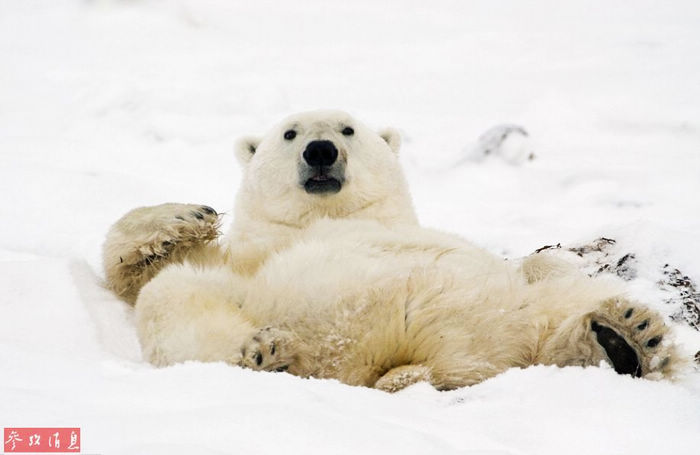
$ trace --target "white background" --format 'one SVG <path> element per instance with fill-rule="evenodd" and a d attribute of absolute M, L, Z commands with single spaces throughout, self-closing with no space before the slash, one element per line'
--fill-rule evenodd
<path fill-rule="evenodd" d="M 459 233 L 505 258 L 518 258 L 545 244 L 578 244 L 602 236 L 617 238 L 619 253 L 635 252 L 641 270 L 630 291 L 669 316 L 673 312 L 655 284 L 663 264 L 669 263 L 697 281 L 700 276 L 700 8 L 698 1 L 365 1 L 299 0 L 291 2 L 206 0 L 128 1 L 0 0 L 0 426 L 82 426 L 83 453 L 126 454 L 329 453 L 606 454 L 697 454 L 700 423 L 700 373 L 692 370 L 677 383 L 653 382 L 615 375 L 610 369 L 537 368 L 514 370 L 474 387 L 441 394 L 422 383 L 396 395 L 282 374 L 256 373 L 216 364 L 190 363 L 158 371 L 141 361 L 129 308 L 101 288 L 100 245 L 110 224 L 132 207 L 171 201 L 204 203 L 229 213 L 240 177 L 231 146 L 237 136 L 260 133 L 289 113 L 314 108 L 342 108 L 375 127 L 396 126 L 404 137 L 402 156 L 422 224 Z M 482 132 L 499 122 L 524 125 L 530 137 L 510 140 L 502 155 L 473 160 L 474 145 Z M 677 323 L 678 340 L 689 355 L 700 349 L 698 333 Z"/>

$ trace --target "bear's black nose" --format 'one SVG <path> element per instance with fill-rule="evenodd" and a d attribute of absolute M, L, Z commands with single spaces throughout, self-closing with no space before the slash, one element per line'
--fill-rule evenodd
<path fill-rule="evenodd" d="M 331 141 L 325 140 L 320 140 L 316 141 L 313 141 L 308 144 L 303 154 L 303 157 L 307 164 L 311 166 L 330 166 L 335 162 L 338 156 L 338 152 L 336 147 Z"/>

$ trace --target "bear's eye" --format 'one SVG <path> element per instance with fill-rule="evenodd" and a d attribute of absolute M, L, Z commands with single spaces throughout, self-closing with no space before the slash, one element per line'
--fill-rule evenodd
<path fill-rule="evenodd" d="M 346 136 L 350 136 L 354 134 L 354 129 L 350 127 L 345 127 L 342 131 L 341 133 Z"/>
<path fill-rule="evenodd" d="M 296 136 L 297 135 L 296 131 L 292 130 L 289 130 L 284 133 L 284 139 L 289 141 L 293 140 Z"/>

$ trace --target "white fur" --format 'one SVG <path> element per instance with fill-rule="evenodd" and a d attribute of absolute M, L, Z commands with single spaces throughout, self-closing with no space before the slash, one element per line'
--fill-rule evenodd
<path fill-rule="evenodd" d="M 349 384 L 371 386 L 392 392 L 422 379 L 443 390 L 475 383 L 510 368 L 539 363 L 561 365 L 597 365 L 608 357 L 590 327 L 594 320 L 621 333 L 638 354 L 645 373 L 670 374 L 675 358 L 671 347 L 644 348 L 647 339 L 666 330 L 659 316 L 620 297 L 617 286 L 581 275 L 562 264 L 536 258 L 527 261 L 519 268 L 455 236 L 418 227 L 397 155 L 400 139 L 391 129 L 378 135 L 343 112 L 319 111 L 290 116 L 261 139 L 248 138 L 238 143 L 237 152 L 246 172 L 237 200 L 235 221 L 225 242 L 225 265 L 203 262 L 168 265 L 141 290 L 136 305 L 139 334 L 146 358 L 157 366 L 186 360 L 221 361 L 261 369 L 287 368 L 295 375 L 335 378 Z M 339 159 L 346 160 L 347 181 L 340 192 L 332 195 L 307 194 L 299 184 L 297 169 L 306 143 L 316 139 L 332 140 L 339 149 Z M 649 334 L 634 331 L 641 318 L 650 319 Z M 288 128 L 299 133 L 293 142 L 282 138 Z M 339 132 L 350 125 L 356 133 L 348 138 Z M 652 355 L 669 360 L 651 366 Z M 635 318 L 624 317 L 633 307 Z"/>
<path fill-rule="evenodd" d="M 238 273 L 252 274 L 270 253 L 287 247 L 312 223 L 320 218 L 368 219 L 376 220 L 386 225 L 417 224 L 406 182 L 398 160 L 400 137 L 396 131 L 387 129 L 378 134 L 347 114 L 336 111 L 313 111 L 291 116 L 279 123 L 262 139 L 248 138 L 238 142 L 237 149 L 239 160 L 244 167 L 244 179 L 237 195 L 234 222 L 228 235 L 227 242 L 232 264 Z M 339 160 L 346 160 L 346 180 L 339 194 L 327 196 L 307 194 L 299 184 L 297 170 L 305 145 L 312 140 L 332 140 L 339 150 Z M 292 141 L 286 141 L 282 135 L 289 129 L 297 130 L 297 137 Z M 351 137 L 342 136 L 341 132 L 345 126 L 351 126 L 355 132 Z"/>

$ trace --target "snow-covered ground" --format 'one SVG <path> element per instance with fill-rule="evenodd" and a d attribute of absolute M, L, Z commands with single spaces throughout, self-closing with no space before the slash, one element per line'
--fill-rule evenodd
<path fill-rule="evenodd" d="M 259 133 L 288 113 L 319 107 L 341 108 L 376 126 L 397 126 L 405 137 L 402 155 L 422 224 L 460 233 L 504 257 L 517 258 L 548 244 L 575 246 L 602 236 L 616 239 L 610 261 L 633 252 L 636 277 L 629 282 L 631 292 L 671 317 L 681 295 L 657 286 L 667 262 L 697 283 L 700 275 L 700 5 L 698 1 L 372 1 L 298 0 L 293 2 L 205 0 L 135 1 L 0 0 L 0 427 L 82 427 L 82 453 L 123 454 L 331 453 L 606 454 L 697 454 L 700 449 L 700 372 L 691 370 L 676 384 L 619 377 L 611 369 L 538 367 L 511 371 L 474 387 L 442 393 L 420 384 L 395 395 L 324 381 L 299 379 L 286 374 L 256 373 L 218 364 L 191 363 L 159 370 L 141 361 L 130 309 L 101 287 L 100 246 L 108 225 L 132 207 L 171 201 L 205 203 L 223 211 L 230 209 L 240 177 L 231 146 L 239 135 Z M 483 131 L 500 122 L 524 125 L 530 136 L 507 141 L 504 156 L 473 157 L 474 145 Z M 679 339 L 689 356 L 700 349 L 700 335 L 683 323 L 675 323 Z M 534 160 L 516 159 L 533 152 Z"/>

